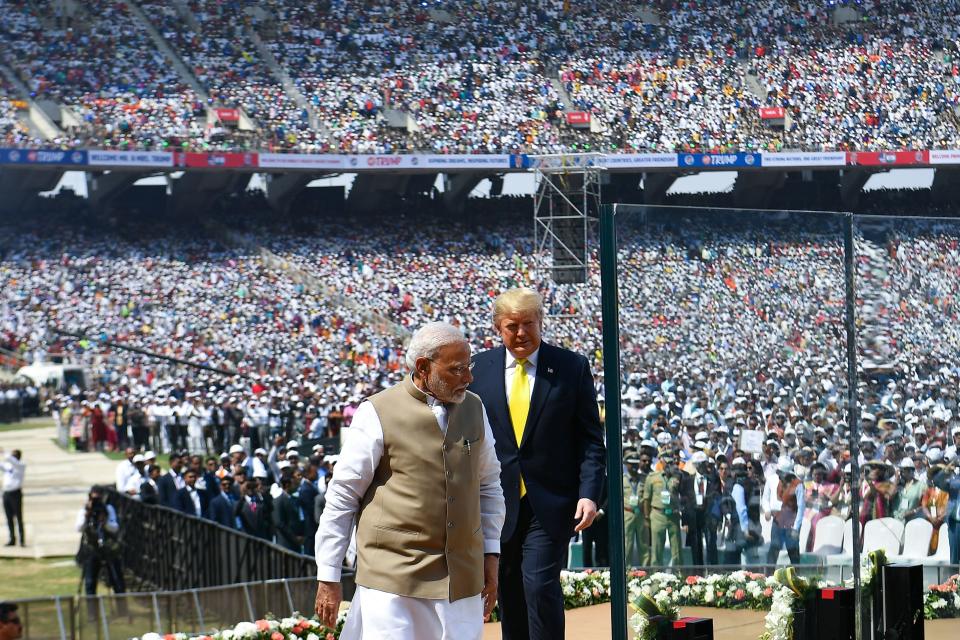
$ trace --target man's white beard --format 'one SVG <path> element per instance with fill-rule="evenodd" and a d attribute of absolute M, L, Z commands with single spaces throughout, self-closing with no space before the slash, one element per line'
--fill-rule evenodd
<path fill-rule="evenodd" d="M 441 379 L 439 375 L 431 376 L 428 381 L 429 387 L 434 396 L 441 402 L 459 404 L 465 400 L 466 391 L 455 392 Z"/>

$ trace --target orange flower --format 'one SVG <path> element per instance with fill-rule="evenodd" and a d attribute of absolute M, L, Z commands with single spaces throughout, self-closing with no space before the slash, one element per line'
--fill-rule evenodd
<path fill-rule="evenodd" d="M 276 631 L 271 634 L 271 640 L 284 640 L 284 637 L 282 633 L 278 631 Z"/>
<path fill-rule="evenodd" d="M 265 620 L 261 619 L 256 621 L 256 626 L 259 631 L 267 631 L 269 628 L 269 623 Z"/>
<path fill-rule="evenodd" d="M 699 581 L 699 577 L 694 575 L 691 575 L 686 578 L 686 584 L 690 585 L 694 585 L 695 584 Z"/>
<path fill-rule="evenodd" d="M 737 589 L 733 597 L 737 600 L 743 600 L 745 596 L 745 592 L 741 589 Z"/>

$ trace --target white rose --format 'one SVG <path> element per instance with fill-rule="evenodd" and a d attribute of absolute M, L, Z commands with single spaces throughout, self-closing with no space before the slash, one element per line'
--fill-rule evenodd
<path fill-rule="evenodd" d="M 244 638 L 248 637 L 253 638 L 259 633 L 256 624 L 249 622 L 240 622 L 234 627 L 233 632 L 235 637 Z"/>
<path fill-rule="evenodd" d="M 320 640 L 320 638 L 317 634 L 313 633 L 308 634 L 308 635 L 306 640 Z"/>
<path fill-rule="evenodd" d="M 141 640 L 162 640 L 162 636 L 157 633 L 152 632 L 144 634 L 142 637 L 141 635 Z"/>

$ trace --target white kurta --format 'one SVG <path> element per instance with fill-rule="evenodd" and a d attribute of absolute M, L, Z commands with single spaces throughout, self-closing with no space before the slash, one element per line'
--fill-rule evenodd
<path fill-rule="evenodd" d="M 317 531 L 315 548 L 319 580 L 334 582 L 340 580 L 342 564 L 361 500 L 372 482 L 383 453 L 383 432 L 379 417 L 371 403 L 365 402 L 358 407 L 350 428 L 343 431 L 344 442 L 334 474 L 326 493 L 326 505 Z M 403 640 L 474 640 L 482 637 L 482 601 L 479 595 L 452 602 L 403 596 L 358 586 L 341 638 L 347 640 L 388 637 Z M 480 510 L 485 553 L 500 553 L 500 531 L 506 514 L 500 479 L 500 466 L 495 451 L 495 441 L 484 409 L 484 445 L 477 451 L 480 488 Z M 439 428 L 445 433 L 447 425 L 447 412 L 444 406 L 428 395 L 428 402 L 437 418 Z"/>

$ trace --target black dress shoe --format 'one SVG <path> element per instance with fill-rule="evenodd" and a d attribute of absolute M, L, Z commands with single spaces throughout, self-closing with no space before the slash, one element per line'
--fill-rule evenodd
<path fill-rule="evenodd" d="M 4 546 L 9 547 L 15 546 L 15 542 L 13 541 L 9 541 L 9 542 L 4 545 Z"/>

